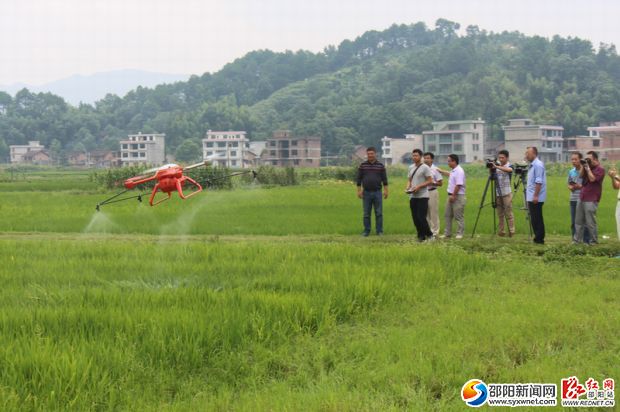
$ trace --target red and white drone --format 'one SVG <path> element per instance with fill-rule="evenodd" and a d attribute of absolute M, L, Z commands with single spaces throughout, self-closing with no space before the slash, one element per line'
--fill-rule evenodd
<path fill-rule="evenodd" d="M 134 196 L 119 198 L 118 197 L 140 185 L 157 180 L 157 182 L 153 188 L 149 200 L 150 206 L 155 206 L 171 198 L 172 193 L 176 191 L 181 199 L 186 199 L 195 195 L 203 190 L 202 186 L 192 178 L 183 174 L 184 172 L 198 167 L 207 166 L 209 162 L 206 161 L 199 163 L 184 167 L 174 164 L 169 164 L 153 169 L 148 170 L 144 173 L 149 173 L 154 172 L 154 175 L 140 175 L 126 179 L 123 184 L 126 189 L 119 193 L 95 205 L 98 212 L 101 206 L 126 200 L 132 199 L 136 199 L 141 203 L 144 193 Z M 218 180 L 238 175 L 252 173 L 254 178 L 256 178 L 256 172 L 252 170 L 232 174 L 209 180 L 206 183 L 211 184 L 214 180 Z M 155 201 L 155 197 L 158 191 L 168 195 Z M 187 184 L 195 188 L 187 194 L 183 190 Z"/>

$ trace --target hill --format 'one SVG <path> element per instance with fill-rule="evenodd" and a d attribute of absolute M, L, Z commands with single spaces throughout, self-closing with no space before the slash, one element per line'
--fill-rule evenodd
<path fill-rule="evenodd" d="M 567 135 L 583 133 L 588 126 L 616 119 L 620 110 L 620 59 L 614 46 L 602 44 L 596 50 L 588 40 L 555 36 L 550 39 L 513 32 L 492 33 L 471 25 L 462 33 L 458 24 L 440 18 L 432 29 L 421 23 L 393 26 L 383 31 L 369 31 L 354 40 L 346 40 L 336 47 L 331 45 L 318 54 L 305 51 L 277 53 L 266 50 L 252 52 L 226 66 L 217 73 L 193 76 L 187 81 L 147 88 L 139 87 L 122 97 L 111 94 L 91 105 L 70 106 L 59 96 L 22 90 L 13 97 L 0 94 L 0 155 L 8 144 L 21 143 L 33 138 L 60 149 L 105 147 L 116 148 L 118 139 L 131 132 L 166 132 L 169 152 L 186 139 L 200 139 L 208 129 L 246 129 L 252 139 L 266 138 L 277 128 L 289 128 L 295 133 L 323 136 L 323 148 L 331 153 L 348 151 L 355 143 L 376 144 L 382 136 L 419 132 L 430 127 L 431 121 L 461 118 L 483 118 L 491 125 L 494 136 L 502 136 L 500 127 L 509 117 L 532 117 L 535 121 L 563 124 Z"/>

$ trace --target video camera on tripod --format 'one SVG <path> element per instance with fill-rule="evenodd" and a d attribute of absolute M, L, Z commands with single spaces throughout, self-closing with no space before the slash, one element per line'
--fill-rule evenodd
<path fill-rule="evenodd" d="M 485 164 L 488 169 L 495 169 L 496 166 L 500 166 L 501 164 L 498 160 L 497 158 L 492 159 L 490 158 L 486 159 L 485 160 Z"/>
<path fill-rule="evenodd" d="M 516 175 L 522 178 L 520 179 L 524 179 L 527 174 L 529 165 L 527 163 L 523 162 L 518 162 L 513 164 L 513 168 L 515 175 Z"/>

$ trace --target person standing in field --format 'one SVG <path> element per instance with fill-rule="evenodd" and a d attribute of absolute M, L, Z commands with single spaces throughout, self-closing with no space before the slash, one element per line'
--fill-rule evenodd
<path fill-rule="evenodd" d="M 434 155 L 432 152 L 424 153 L 424 162 L 431 170 L 433 180 L 433 184 L 428 186 L 429 197 L 427 219 L 429 226 L 434 237 L 438 237 L 440 228 L 439 217 L 439 192 L 437 189 L 443 185 L 443 177 L 434 164 Z"/>
<path fill-rule="evenodd" d="M 511 237 L 515 234 L 514 217 L 512 205 L 512 201 L 511 178 L 513 169 L 509 161 L 509 152 L 506 150 L 501 150 L 498 154 L 499 165 L 494 165 L 497 177 L 496 198 L 496 203 L 498 215 L 498 236 L 502 237 L 506 235 L 505 228 L 505 224 L 507 221 L 508 229 L 508 236 Z"/>
<path fill-rule="evenodd" d="M 370 146 L 367 150 L 367 160 L 361 163 L 358 169 L 357 178 L 357 194 L 359 198 L 363 200 L 363 220 L 364 230 L 362 235 L 366 237 L 369 236 L 371 229 L 371 212 L 374 207 L 376 226 L 376 231 L 377 235 L 383 235 L 383 226 L 382 199 L 388 198 L 388 182 L 386 170 L 383 164 L 377 161 L 376 154 L 376 149 Z M 381 191 L 383 186 L 383 198 Z"/>
<path fill-rule="evenodd" d="M 577 204 L 579 200 L 582 187 L 583 180 L 581 175 L 582 169 L 581 161 L 584 156 L 579 152 L 571 153 L 571 162 L 573 167 L 568 174 L 568 189 L 570 192 L 570 200 L 569 198 L 571 217 L 571 236 L 575 239 L 575 220 Z M 584 242 L 589 244 L 590 238 L 589 233 L 586 227 L 584 231 Z"/>
<path fill-rule="evenodd" d="M 422 162 L 423 152 L 419 149 L 414 149 L 412 153 L 413 164 L 409 167 L 408 176 L 408 182 L 406 190 L 410 198 L 410 208 L 413 222 L 416 228 L 417 232 L 418 241 L 422 242 L 426 240 L 431 240 L 433 236 L 427 220 L 429 198 L 428 187 L 433 184 L 432 172 L 429 166 Z"/>
<path fill-rule="evenodd" d="M 618 191 L 616 208 L 616 212 L 617 234 L 619 241 L 620 239 L 620 176 L 615 168 L 611 168 L 608 173 L 611 179 L 612 188 Z"/>
<path fill-rule="evenodd" d="M 598 243 L 598 232 L 596 216 L 598 207 L 602 194 L 602 182 L 605 176 L 605 171 L 600 165 L 598 158 L 598 153 L 594 151 L 588 151 L 586 161 L 582 168 L 581 175 L 583 182 L 579 200 L 576 207 L 575 232 L 574 243 L 580 243 L 585 242 L 584 233 L 586 227 L 590 235 L 589 245 Z"/>
<path fill-rule="evenodd" d="M 447 191 L 448 195 L 444 217 L 445 217 L 445 226 L 444 237 L 449 238 L 452 236 L 452 221 L 454 218 L 457 222 L 457 228 L 456 239 L 462 239 L 464 234 L 465 226 L 465 221 L 464 214 L 466 199 L 465 195 L 466 179 L 465 172 L 459 164 L 459 156 L 451 153 L 448 157 L 448 164 L 452 171 L 445 171 L 441 169 L 436 169 L 444 176 L 449 176 Z"/>
<path fill-rule="evenodd" d="M 543 206 L 546 199 L 547 191 L 546 170 L 543 162 L 538 159 L 538 153 L 537 148 L 532 146 L 527 148 L 526 153 L 526 158 L 530 163 L 527 179 L 526 192 L 526 199 L 530 216 L 530 220 L 534 234 L 534 243 L 539 244 L 544 244 L 545 232 L 545 228 L 543 214 Z"/>

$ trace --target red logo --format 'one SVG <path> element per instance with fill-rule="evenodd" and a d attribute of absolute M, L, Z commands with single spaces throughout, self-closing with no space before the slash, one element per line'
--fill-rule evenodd
<path fill-rule="evenodd" d="M 606 390 L 614 390 L 614 379 L 608 378 L 603 381 L 603 389 Z"/>
<path fill-rule="evenodd" d="M 561 380 L 562 392 L 562 399 L 578 399 L 587 392 L 584 386 L 580 384 L 578 379 L 574 376 L 570 377 L 570 378 Z"/>

